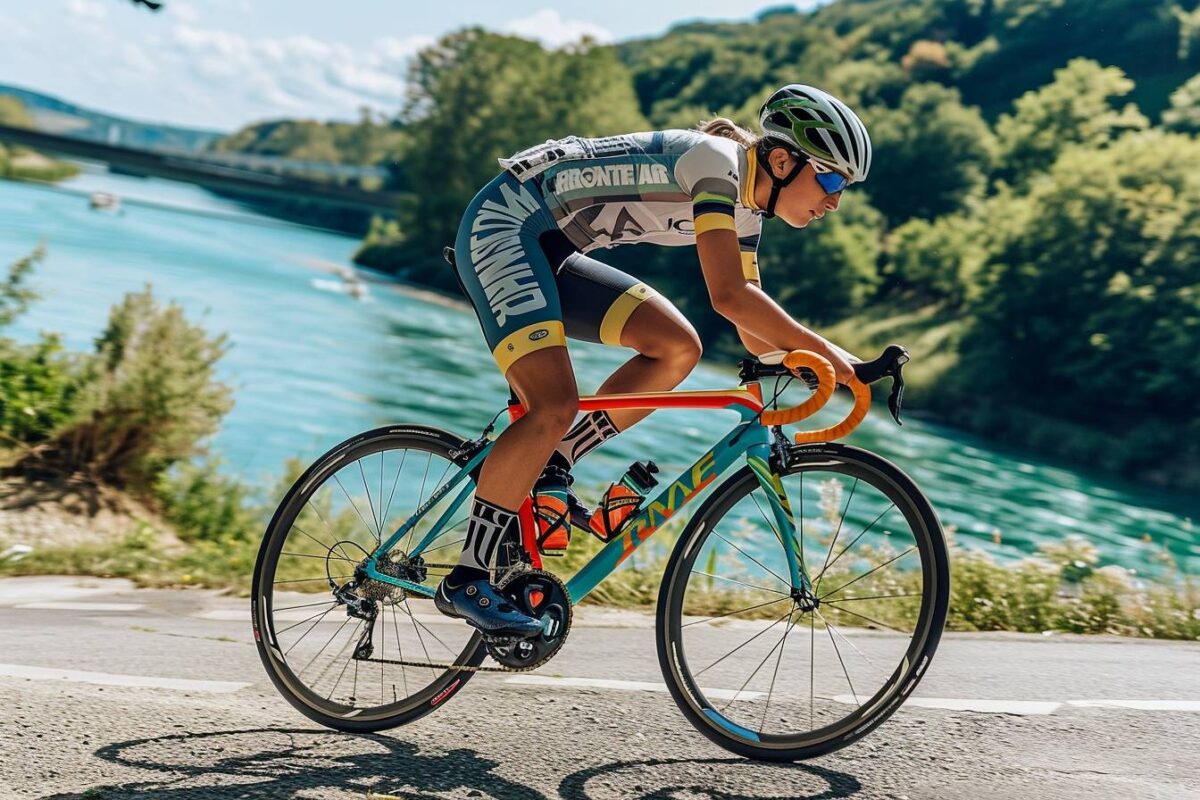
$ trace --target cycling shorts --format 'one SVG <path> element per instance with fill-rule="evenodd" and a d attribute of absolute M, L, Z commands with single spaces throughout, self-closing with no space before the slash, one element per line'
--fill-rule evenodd
<path fill-rule="evenodd" d="M 464 214 L 455 243 L 455 263 L 460 283 L 474 306 L 488 345 L 502 373 L 525 354 L 548 347 L 565 346 L 567 337 L 619 346 L 622 329 L 638 305 L 659 294 L 646 284 L 625 273 L 581 253 L 560 230 L 539 195 L 505 171 L 477 193 Z"/>

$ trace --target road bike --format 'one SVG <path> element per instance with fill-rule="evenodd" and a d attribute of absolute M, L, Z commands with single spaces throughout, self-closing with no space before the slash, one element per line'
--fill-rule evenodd
<path fill-rule="evenodd" d="M 746 757 L 783 761 L 810 758 L 849 745 L 885 721 L 919 683 L 936 649 L 948 610 L 949 572 L 943 530 L 927 498 L 898 467 L 870 451 L 834 442 L 863 421 L 871 401 L 869 383 L 891 377 L 890 411 L 899 424 L 906 350 L 893 344 L 876 360 L 855 364 L 854 406 L 839 424 L 787 438 L 782 429 L 822 408 L 834 393 L 836 377 L 828 360 L 797 350 L 777 360 L 744 359 L 738 388 L 716 391 L 680 391 L 581 397 L 580 410 L 645 408 L 729 410 L 740 416 L 737 425 L 653 497 L 647 497 L 616 536 L 565 582 L 543 566 L 530 499 L 520 509 L 522 536 L 497 579 L 498 590 L 525 612 L 543 621 L 543 631 L 528 639 L 487 638 L 466 624 L 439 615 L 430 601 L 438 583 L 457 560 L 480 467 L 490 449 L 497 416 L 472 440 L 425 425 L 393 424 L 357 435 L 331 449 L 304 472 L 284 497 L 266 531 L 253 575 L 252 614 L 257 649 L 274 684 L 294 707 L 320 724 L 344 731 L 377 731 L 413 722 L 445 704 L 479 671 L 522 671 L 542 666 L 564 646 L 576 606 L 689 502 L 706 492 L 707 498 L 687 522 L 666 559 L 654 625 L 660 668 L 669 692 L 689 722 L 716 744 Z M 781 393 L 798 373 L 816 390 L 803 403 L 780 409 Z M 513 398 L 508 417 L 517 420 L 525 409 Z M 763 381 L 773 378 L 775 390 L 764 400 Z"/>

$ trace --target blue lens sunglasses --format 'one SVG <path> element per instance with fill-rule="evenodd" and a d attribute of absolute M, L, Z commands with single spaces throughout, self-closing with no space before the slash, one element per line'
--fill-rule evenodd
<path fill-rule="evenodd" d="M 814 161 L 810 160 L 818 183 L 827 194 L 832 194 L 843 191 L 851 182 L 849 178 L 824 166 Z"/>

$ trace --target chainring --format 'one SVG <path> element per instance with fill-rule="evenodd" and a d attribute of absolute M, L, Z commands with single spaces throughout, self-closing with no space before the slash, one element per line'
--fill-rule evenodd
<path fill-rule="evenodd" d="M 572 607 L 566 586 L 558 577 L 546 571 L 529 569 L 511 572 L 496 587 L 496 591 L 507 599 L 523 613 L 543 621 L 543 631 L 528 638 L 506 637 L 483 637 L 488 652 L 497 663 L 512 670 L 528 671 L 544 664 L 560 650 L 568 635 L 572 620 Z"/>

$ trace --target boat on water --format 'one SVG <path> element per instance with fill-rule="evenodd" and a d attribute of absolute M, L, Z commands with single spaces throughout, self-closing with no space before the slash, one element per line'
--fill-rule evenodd
<path fill-rule="evenodd" d="M 119 196 L 112 193 L 100 191 L 95 191 L 89 197 L 89 207 L 93 210 L 101 211 L 118 212 L 121 210 L 121 201 Z"/>

